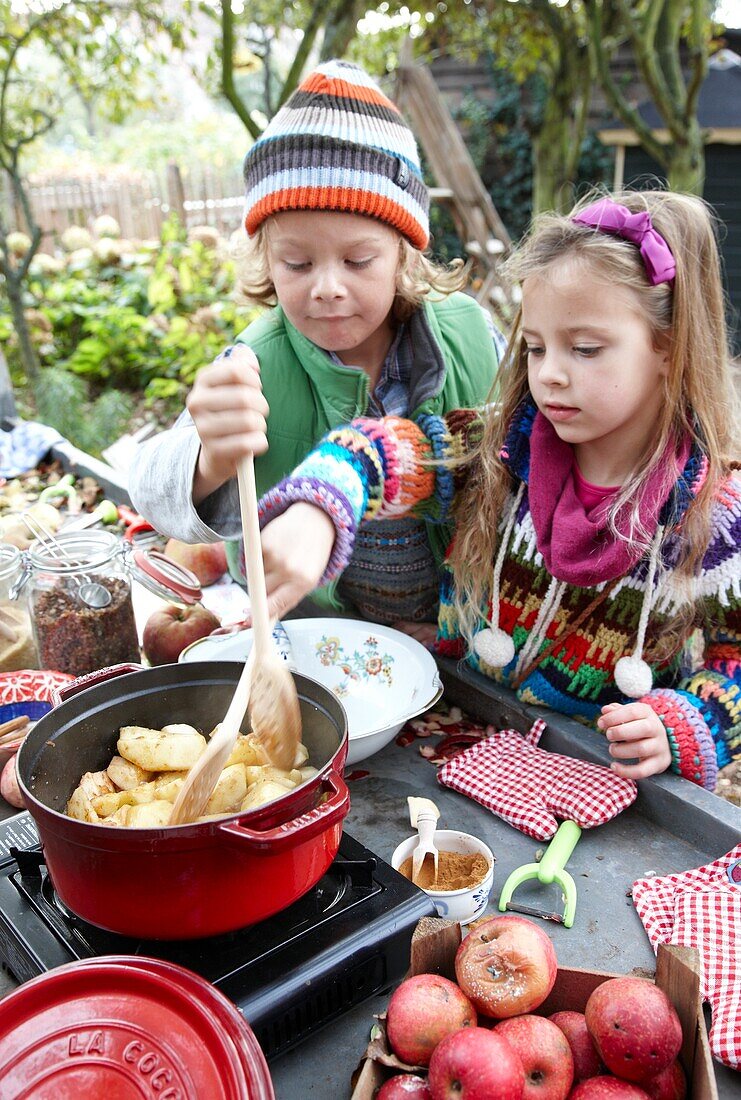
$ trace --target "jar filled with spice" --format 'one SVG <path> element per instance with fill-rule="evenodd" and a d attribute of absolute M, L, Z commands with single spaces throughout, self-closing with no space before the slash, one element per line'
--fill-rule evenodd
<path fill-rule="evenodd" d="M 30 606 L 41 666 L 79 676 L 109 665 L 139 661 L 140 655 L 132 600 L 130 575 L 122 553 L 120 540 L 112 533 L 102 531 L 59 533 L 54 540 L 36 541 L 28 550 Z"/>
<path fill-rule="evenodd" d="M 0 672 L 8 672 L 26 669 L 35 669 L 40 666 L 30 618 L 28 601 L 25 595 L 17 599 L 10 599 L 10 590 L 21 576 L 23 565 L 23 557 L 19 548 L 10 544 L 0 543 Z"/>

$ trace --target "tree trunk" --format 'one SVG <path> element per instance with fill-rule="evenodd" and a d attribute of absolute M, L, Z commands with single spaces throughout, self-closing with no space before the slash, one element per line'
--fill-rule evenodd
<path fill-rule="evenodd" d="M 32 341 L 23 306 L 22 289 L 15 279 L 10 278 L 6 280 L 6 291 L 9 302 L 15 330 L 18 339 L 20 356 L 27 378 L 31 383 L 35 383 L 38 378 L 40 370 L 40 362 Z"/>
<path fill-rule="evenodd" d="M 330 13 L 325 24 L 323 41 L 320 52 L 320 62 L 344 57 L 349 46 L 356 34 L 357 23 L 363 14 L 367 5 L 361 0 L 341 0 Z"/>
<path fill-rule="evenodd" d="M 532 135 L 533 179 L 533 214 L 549 210 L 563 212 L 569 209 L 573 202 L 573 189 L 576 169 L 584 137 L 585 127 L 583 113 L 579 110 L 573 118 L 574 107 L 563 102 L 560 96 L 549 95 L 545 103 L 541 125 Z"/>
<path fill-rule="evenodd" d="M 667 177 L 670 190 L 693 193 L 699 196 L 703 195 L 705 179 L 705 149 L 701 130 L 696 117 L 689 121 L 686 142 L 675 142 L 669 151 Z"/>

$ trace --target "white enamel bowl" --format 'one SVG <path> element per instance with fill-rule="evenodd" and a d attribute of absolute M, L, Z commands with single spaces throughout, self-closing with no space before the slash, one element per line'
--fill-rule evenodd
<path fill-rule="evenodd" d="M 282 624 L 290 644 L 290 654 L 285 653 L 288 663 L 298 672 L 323 684 L 339 698 L 347 712 L 349 735 L 348 764 L 355 764 L 372 756 L 391 741 L 407 720 L 429 709 L 442 695 L 443 688 L 434 658 L 419 642 L 392 628 L 344 618 L 291 619 Z M 252 630 L 245 630 L 232 634 L 207 637 L 192 644 L 181 653 L 179 661 L 245 661 L 252 644 Z"/>
<path fill-rule="evenodd" d="M 493 882 L 494 866 L 494 855 L 486 844 L 470 834 L 453 830 L 437 830 L 434 835 L 434 844 L 438 851 L 454 852 L 467 855 L 482 854 L 490 866 L 484 879 L 470 887 L 452 891 L 424 890 L 431 898 L 440 917 L 466 924 L 481 917 L 486 909 Z M 391 865 L 396 871 L 410 857 L 419 840 L 419 835 L 415 834 L 396 847 L 391 859 Z"/>

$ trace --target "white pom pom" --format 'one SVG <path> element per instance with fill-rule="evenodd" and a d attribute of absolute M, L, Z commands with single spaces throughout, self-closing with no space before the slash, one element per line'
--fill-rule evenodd
<path fill-rule="evenodd" d="M 639 698 L 651 691 L 653 684 L 652 672 L 648 664 L 643 660 L 634 656 L 620 658 L 616 664 L 614 671 L 614 677 L 616 685 L 622 693 L 630 698 Z"/>
<path fill-rule="evenodd" d="M 503 668 L 511 662 L 515 654 L 514 644 L 512 638 L 499 628 L 495 629 L 487 627 L 476 634 L 473 641 L 474 650 L 481 660 L 491 667 Z"/>

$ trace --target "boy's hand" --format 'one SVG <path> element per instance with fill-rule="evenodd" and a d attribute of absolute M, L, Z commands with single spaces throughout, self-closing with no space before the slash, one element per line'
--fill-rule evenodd
<path fill-rule="evenodd" d="M 236 473 L 237 460 L 247 454 L 261 454 L 267 450 L 266 419 L 269 410 L 261 388 L 258 360 L 251 349 L 243 345 L 235 345 L 228 356 L 222 356 L 199 372 L 186 403 L 201 441 L 201 448 L 193 488 L 193 500 L 196 505 Z"/>
<path fill-rule="evenodd" d="M 282 514 L 267 524 L 262 533 L 262 544 L 270 619 L 279 619 L 316 588 L 328 564 L 335 541 L 335 526 L 322 509 L 307 503 L 300 502 L 293 505 Z"/>
<path fill-rule="evenodd" d="M 617 762 L 637 758 L 637 764 L 613 763 L 610 769 L 622 777 L 637 780 L 663 772 L 669 767 L 672 759 L 666 732 L 661 719 L 648 704 L 636 702 L 625 704 L 612 703 L 603 707 L 601 716 L 597 723 L 598 728 L 604 731 L 610 744 L 609 749 L 610 754 Z"/>

